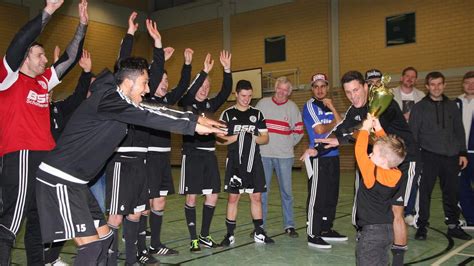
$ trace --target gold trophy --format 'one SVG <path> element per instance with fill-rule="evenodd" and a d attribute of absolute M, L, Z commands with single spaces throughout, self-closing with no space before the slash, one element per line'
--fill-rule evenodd
<path fill-rule="evenodd" d="M 369 103 L 369 113 L 377 118 L 387 109 L 391 102 L 394 96 L 392 90 L 387 87 L 391 79 L 390 75 L 384 74 L 381 79 L 381 84 L 374 84 L 370 86 L 369 91 L 369 95 L 368 99 Z"/>

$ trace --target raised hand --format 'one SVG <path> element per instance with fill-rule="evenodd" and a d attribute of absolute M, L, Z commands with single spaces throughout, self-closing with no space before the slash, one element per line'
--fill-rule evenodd
<path fill-rule="evenodd" d="M 89 52 L 87 50 L 83 49 L 82 57 L 81 58 L 79 62 L 80 67 L 85 71 L 83 72 L 91 72 L 92 64 L 91 56 Z"/>
<path fill-rule="evenodd" d="M 231 67 L 231 53 L 225 50 L 222 50 L 220 54 L 220 61 L 222 65 L 223 66 L 225 71 L 230 71 Z"/>
<path fill-rule="evenodd" d="M 166 47 L 162 50 L 164 50 L 164 56 L 166 62 L 173 54 L 175 50 L 173 47 Z"/>
<path fill-rule="evenodd" d="M 56 45 L 54 49 L 53 56 L 53 63 L 56 63 L 59 59 L 60 55 L 60 51 L 61 51 L 58 45 Z"/>
<path fill-rule="evenodd" d="M 64 2 L 64 0 L 48 0 L 46 1 L 46 5 L 44 9 L 44 10 L 51 15 L 58 9 L 59 9 Z"/>
<path fill-rule="evenodd" d="M 323 103 L 328 109 L 333 110 L 335 109 L 333 104 L 332 99 L 328 98 L 324 98 L 322 101 Z"/>
<path fill-rule="evenodd" d="M 87 0 L 81 0 L 81 1 L 78 6 L 79 11 L 79 15 L 80 23 L 87 26 L 89 18 L 88 15 L 88 4 Z"/>
<path fill-rule="evenodd" d="M 139 24 L 134 22 L 136 21 L 135 20 L 138 15 L 137 12 L 133 11 L 129 17 L 128 22 L 128 28 L 127 33 L 133 35 L 134 35 L 137 30 L 138 30 Z"/>
<path fill-rule="evenodd" d="M 185 64 L 188 65 L 190 65 L 192 62 L 193 55 L 194 51 L 192 49 L 188 48 L 187 47 L 184 51 Z"/>
<path fill-rule="evenodd" d="M 211 55 L 208 53 L 206 56 L 204 63 L 204 72 L 209 73 L 212 69 L 214 64 L 214 60 L 211 60 Z"/>
<path fill-rule="evenodd" d="M 156 48 L 162 48 L 162 43 L 161 36 L 157 28 L 157 24 L 153 20 L 147 19 L 146 21 L 146 25 L 149 35 L 154 39 Z"/>

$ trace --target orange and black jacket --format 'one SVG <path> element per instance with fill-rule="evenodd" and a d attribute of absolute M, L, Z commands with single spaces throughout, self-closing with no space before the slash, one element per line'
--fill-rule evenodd
<path fill-rule="evenodd" d="M 401 171 L 395 168 L 391 169 L 385 169 L 377 166 L 372 162 L 367 153 L 369 132 L 361 130 L 357 138 L 355 149 L 355 155 L 360 172 L 360 177 L 357 192 L 357 225 L 361 227 L 372 224 L 392 224 L 393 220 L 393 215 L 391 207 L 392 198 L 398 186 L 401 176 Z M 376 132 L 376 136 L 382 136 L 386 133 L 382 130 Z"/>

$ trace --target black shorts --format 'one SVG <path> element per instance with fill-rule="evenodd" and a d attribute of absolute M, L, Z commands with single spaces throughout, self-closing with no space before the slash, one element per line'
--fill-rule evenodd
<path fill-rule="evenodd" d="M 150 150 L 147 154 L 147 160 L 146 164 L 148 180 L 149 193 L 149 197 L 152 198 L 164 197 L 175 193 L 171 170 L 170 156 L 170 152 L 150 152 Z"/>
<path fill-rule="evenodd" d="M 22 150 L 3 155 L 0 159 L 0 226 L 6 229 L 14 235 L 18 233 L 23 218 L 29 210 L 36 208 L 35 201 L 35 194 L 36 172 L 40 163 L 47 153 L 46 151 L 36 151 Z"/>
<path fill-rule="evenodd" d="M 410 195 L 414 182 L 418 182 L 418 178 L 421 173 L 421 163 L 414 161 L 404 161 L 399 167 L 399 169 L 402 173 L 401 179 L 396 191 L 396 192 L 392 198 L 392 205 L 399 206 L 407 206 Z"/>
<path fill-rule="evenodd" d="M 212 194 L 219 193 L 221 185 L 220 176 L 217 159 L 214 151 L 196 150 L 192 151 L 182 155 L 181 176 L 179 187 L 179 194 Z"/>
<path fill-rule="evenodd" d="M 50 178 L 38 177 L 36 185 L 36 198 L 38 207 L 41 229 L 42 239 L 43 243 L 49 243 L 67 240 L 78 237 L 84 237 L 98 235 L 96 228 L 106 224 L 103 214 L 95 198 L 92 194 L 87 184 L 82 184 L 72 183 L 59 178 Z"/>
<path fill-rule="evenodd" d="M 106 207 L 110 215 L 126 215 L 140 212 L 146 210 L 149 205 L 148 201 L 149 197 L 148 190 L 145 161 L 144 157 L 138 156 L 131 156 L 116 154 L 109 162 L 106 169 Z"/>
<path fill-rule="evenodd" d="M 255 154 L 254 160 L 251 172 L 247 174 L 247 178 L 251 178 L 251 180 L 244 181 L 242 187 L 239 188 L 230 186 L 230 181 L 233 176 L 239 176 L 239 162 L 237 156 L 229 156 L 226 160 L 226 167 L 224 185 L 224 191 L 232 194 L 253 193 L 259 193 L 266 192 L 266 184 L 265 177 L 262 160 L 259 154 Z"/>

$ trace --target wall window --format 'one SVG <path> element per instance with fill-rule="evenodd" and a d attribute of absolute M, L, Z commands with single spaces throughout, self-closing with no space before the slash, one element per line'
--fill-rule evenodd
<path fill-rule="evenodd" d="M 283 34 L 282 36 L 271 37 L 265 38 L 264 43 L 265 41 L 265 63 L 269 63 L 285 61 L 286 59 L 286 43 L 285 45 L 286 38 Z"/>
<path fill-rule="evenodd" d="M 415 18 L 415 13 L 408 13 L 394 16 L 386 17 L 386 46 L 392 46 L 405 44 L 412 43 L 416 43 Z"/>

